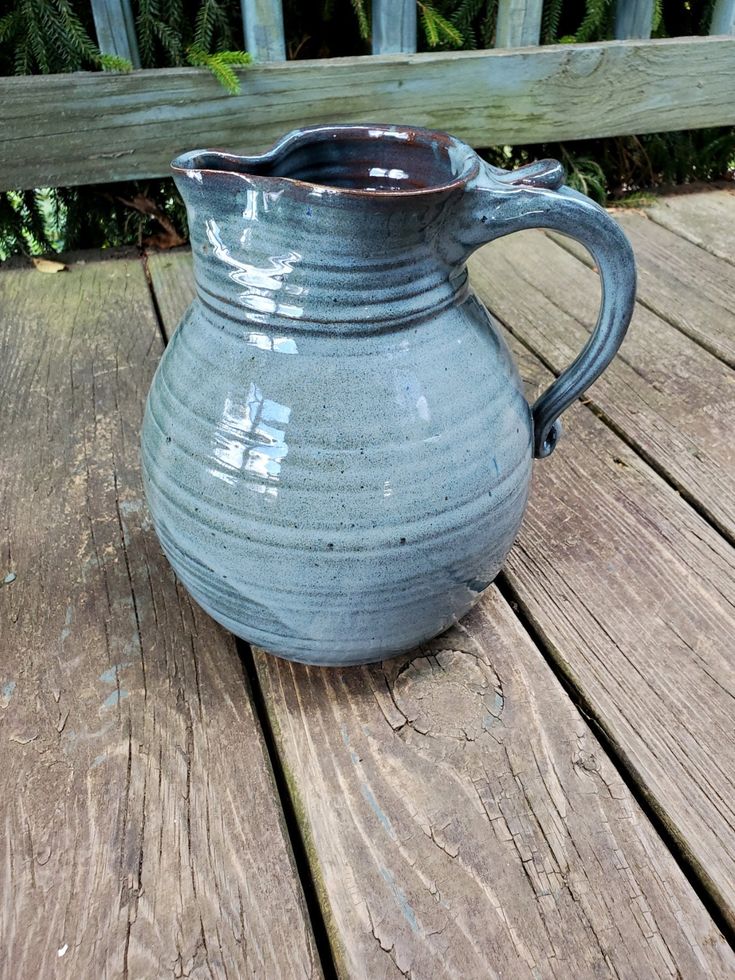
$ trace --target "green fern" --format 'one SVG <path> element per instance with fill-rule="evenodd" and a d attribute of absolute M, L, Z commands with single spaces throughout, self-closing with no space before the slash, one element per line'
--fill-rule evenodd
<path fill-rule="evenodd" d="M 610 33 L 610 25 L 612 14 L 612 0 L 585 0 L 585 15 L 575 35 L 576 41 L 582 43 L 597 39 L 606 39 Z"/>
<path fill-rule="evenodd" d="M 448 20 L 433 7 L 419 1 L 418 6 L 422 24 L 427 43 L 431 47 L 437 47 L 443 43 L 458 48 L 462 46 L 464 39 L 457 27 Z"/>
<path fill-rule="evenodd" d="M 653 4 L 652 19 L 652 36 L 656 37 L 659 36 L 663 26 L 663 0 L 654 0 Z"/>
<path fill-rule="evenodd" d="M 365 4 L 365 0 L 350 0 L 354 12 L 357 19 L 358 28 L 360 36 L 363 40 L 369 40 L 370 36 L 370 26 Z"/>
<path fill-rule="evenodd" d="M 542 43 L 547 44 L 554 43 L 558 37 L 563 4 L 563 0 L 546 0 L 543 7 L 542 24 Z"/>
<path fill-rule="evenodd" d="M 230 19 L 227 5 L 219 0 L 203 0 L 196 16 L 193 41 L 193 46 L 205 52 L 220 51 L 228 50 L 232 41 Z"/>
<path fill-rule="evenodd" d="M 196 45 L 192 45 L 187 52 L 187 60 L 192 66 L 208 68 L 224 88 L 232 94 L 239 94 L 240 90 L 239 80 L 233 68 L 246 66 L 252 63 L 252 58 L 249 53 L 242 51 L 220 51 L 213 53 L 208 53 Z"/>
<path fill-rule="evenodd" d="M 604 203 L 607 198 L 607 181 L 604 171 L 598 161 L 588 156 L 577 156 L 567 151 L 563 147 L 560 155 L 566 171 L 566 184 L 572 188 L 594 199 L 599 203 Z"/>
<path fill-rule="evenodd" d="M 99 66 L 99 52 L 69 0 L 18 0 L 15 9 L 4 16 L 0 22 L 0 43 L 13 48 L 13 69 L 16 74 L 69 72 Z"/>
<path fill-rule="evenodd" d="M 105 71 L 126 73 L 132 71 L 133 66 L 129 59 L 117 55 L 107 54 L 100 54 L 99 59 L 100 67 Z"/>
<path fill-rule="evenodd" d="M 181 0 L 137 0 L 136 32 L 141 60 L 143 67 L 173 66 L 182 64 L 185 56 L 184 32 L 186 27 L 186 21 Z"/>
<path fill-rule="evenodd" d="M 477 38 L 474 26 L 474 22 L 485 6 L 491 7 L 496 5 L 488 0 L 463 0 L 452 13 L 450 19 L 452 24 L 456 27 L 463 39 L 464 44 L 473 48 L 477 48 Z"/>

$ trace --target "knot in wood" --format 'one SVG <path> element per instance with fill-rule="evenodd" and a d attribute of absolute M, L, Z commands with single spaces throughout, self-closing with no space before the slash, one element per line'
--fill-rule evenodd
<path fill-rule="evenodd" d="M 395 678 L 392 685 L 395 704 L 404 715 L 409 726 L 421 734 L 464 741 L 474 741 L 498 724 L 504 707 L 504 698 L 500 678 L 489 664 L 468 653 L 451 649 L 442 649 L 413 660 Z"/>

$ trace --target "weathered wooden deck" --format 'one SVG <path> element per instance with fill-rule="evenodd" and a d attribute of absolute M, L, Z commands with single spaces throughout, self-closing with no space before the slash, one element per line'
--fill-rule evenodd
<path fill-rule="evenodd" d="M 735 970 L 735 821 L 735 192 L 724 190 L 665 198 L 648 210 L 618 215 L 635 246 L 640 270 L 639 304 L 629 337 L 613 366 L 565 420 L 566 437 L 553 457 L 537 464 L 528 518 L 502 578 L 468 619 L 414 655 L 371 668 L 331 671 L 291 666 L 234 642 L 189 600 L 162 557 L 143 502 L 138 465 L 138 432 L 145 395 L 162 347 L 192 294 L 188 254 L 75 257 L 68 272 L 48 276 L 19 266 L 0 271 L 1 496 L 0 821 L 0 973 L 13 978 L 301 977 L 437 978 L 733 977 Z M 532 392 L 576 355 L 597 309 L 597 276 L 571 245 L 529 232 L 484 248 L 471 263 L 475 286 L 504 325 Z"/>

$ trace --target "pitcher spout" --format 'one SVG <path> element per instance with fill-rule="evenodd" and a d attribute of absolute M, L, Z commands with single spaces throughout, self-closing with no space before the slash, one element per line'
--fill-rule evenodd
<path fill-rule="evenodd" d="M 186 198 L 191 183 L 220 182 L 224 179 L 252 181 L 260 185 L 278 182 L 282 186 L 299 185 L 306 193 L 364 195 L 428 194 L 449 191 L 460 186 L 476 173 L 479 160 L 469 147 L 450 136 L 410 127 L 373 124 L 369 125 L 314 127 L 292 131 L 262 155 L 245 156 L 210 150 L 195 150 L 182 154 L 171 163 L 177 184 Z"/>
<path fill-rule="evenodd" d="M 480 160 L 471 148 L 452 137 L 414 128 L 382 125 L 345 125 L 295 130 L 262 155 L 246 156 L 210 150 L 197 150 L 181 154 L 172 164 L 175 180 L 187 206 L 197 289 L 201 302 L 219 315 L 288 325 L 329 324 L 331 329 L 364 329 L 366 324 L 417 317 L 454 300 L 461 282 L 448 267 L 445 252 L 453 231 L 455 205 L 479 170 Z"/>

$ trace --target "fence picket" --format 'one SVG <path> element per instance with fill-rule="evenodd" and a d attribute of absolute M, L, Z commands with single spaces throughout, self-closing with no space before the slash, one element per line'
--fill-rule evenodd
<path fill-rule="evenodd" d="M 634 39 L 647 39 L 651 37 L 654 8 L 654 0 L 617 0 L 615 10 L 614 33 L 615 38 L 619 40 Z"/>
<path fill-rule="evenodd" d="M 92 11 L 98 46 L 103 54 L 115 55 L 127 59 L 136 69 L 141 67 L 131 3 L 131 0 L 91 0 Z"/>
<path fill-rule="evenodd" d="M 543 4 L 542 0 L 499 0 L 497 18 L 495 48 L 506 48 L 539 45 Z"/>
<path fill-rule="evenodd" d="M 416 0 L 372 0 L 372 54 L 383 54 L 411 53 L 416 51 L 417 16 L 417 7 Z"/>
<path fill-rule="evenodd" d="M 731 35 L 735 34 L 735 0 L 717 0 L 713 12 L 710 27 L 710 35 Z"/>
<path fill-rule="evenodd" d="M 256 62 L 286 61 L 284 25 L 281 0 L 241 0 L 241 7 L 244 24 L 244 31 L 246 48 Z"/>

